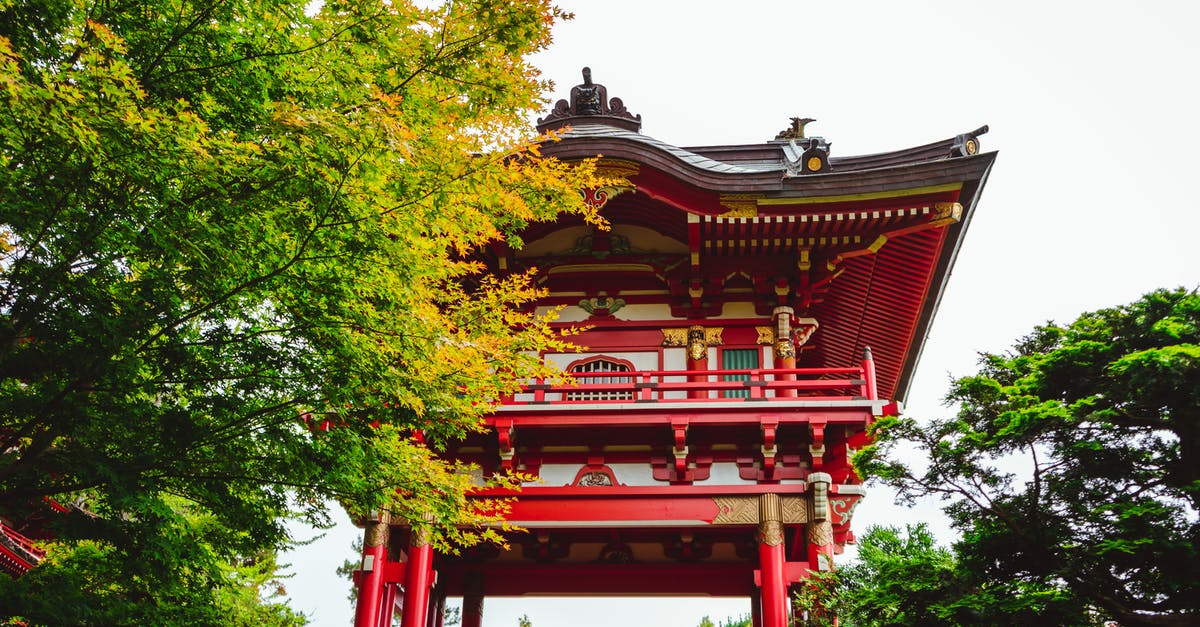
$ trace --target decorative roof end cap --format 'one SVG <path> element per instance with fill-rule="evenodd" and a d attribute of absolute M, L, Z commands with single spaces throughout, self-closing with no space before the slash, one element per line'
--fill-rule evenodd
<path fill-rule="evenodd" d="M 606 87 L 592 82 L 590 67 L 583 67 L 583 83 L 572 88 L 570 94 L 570 101 L 561 98 L 545 118 L 539 118 L 536 128 L 540 132 L 557 129 L 571 124 L 601 124 L 639 132 L 641 127 L 641 116 L 632 114 L 628 111 L 620 98 L 608 99 Z"/>

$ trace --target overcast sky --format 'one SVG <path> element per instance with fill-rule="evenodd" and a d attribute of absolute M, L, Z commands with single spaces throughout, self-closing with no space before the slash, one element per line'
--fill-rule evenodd
<path fill-rule="evenodd" d="M 924 419 L 951 413 L 940 402 L 950 376 L 971 373 L 978 351 L 1001 351 L 1037 324 L 1052 319 L 1067 322 L 1085 311 L 1130 302 L 1153 288 L 1200 285 L 1200 207 L 1192 190 L 1200 174 L 1200 89 L 1198 83 L 1200 3 L 1033 2 L 1008 0 L 1004 2 L 710 2 L 597 0 L 559 3 L 576 18 L 555 28 L 555 43 L 536 62 L 557 85 L 550 99 L 564 98 L 586 64 L 596 80 L 643 118 L 642 133 L 680 147 L 768 141 L 796 115 L 816 118 L 807 131 L 831 141 L 833 155 L 865 154 L 925 144 L 990 124 L 991 131 L 980 139 L 984 151 L 1001 151 L 964 242 L 909 393 L 906 414 Z M 705 613 L 715 620 L 750 610 L 746 601 L 697 598 L 671 601 L 639 599 L 488 599 L 484 627 L 516 627 L 517 617 L 527 613 L 535 627 L 694 627 Z M 356 529 L 343 527 L 289 558 L 298 574 L 288 585 L 294 608 L 311 613 L 315 625 L 344 626 L 353 621 L 345 584 L 332 571 L 348 556 Z M 867 525 L 927 521 L 948 542 L 954 538 L 933 505 L 908 511 L 894 506 L 882 488 L 874 488 L 856 513 L 855 528 L 860 535 Z"/>

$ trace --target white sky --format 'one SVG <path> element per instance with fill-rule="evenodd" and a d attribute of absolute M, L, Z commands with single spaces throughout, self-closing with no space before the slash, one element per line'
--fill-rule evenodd
<path fill-rule="evenodd" d="M 1200 3 L 1075 1 L 935 2 L 733 2 L 593 0 L 559 3 L 577 17 L 555 28 L 555 45 L 536 59 L 545 76 L 558 82 L 551 99 L 564 98 L 586 64 L 596 80 L 643 118 L 644 134 L 680 146 L 768 141 L 795 116 L 815 117 L 807 132 L 831 140 L 834 155 L 866 154 L 924 144 L 990 124 L 981 147 L 1001 152 L 970 227 L 910 390 L 906 413 L 919 418 L 946 417 L 951 411 L 940 404 L 949 376 L 971 373 L 978 350 L 1000 351 L 1045 320 L 1069 321 L 1085 311 L 1128 302 L 1157 287 L 1200 286 L 1200 208 L 1192 188 L 1200 174 L 1200 89 L 1198 83 Z M 489 599 L 485 604 L 484 627 L 516 627 L 517 617 L 527 613 L 535 627 L 694 626 L 705 613 L 716 620 L 750 609 L 743 600 L 697 598 L 671 601 L 644 599 Z M 315 625 L 343 626 L 353 622 L 345 583 L 334 574 L 359 531 L 346 524 L 288 558 L 298 574 L 288 585 L 294 608 L 310 613 Z M 860 535 L 867 525 L 927 521 L 948 541 L 953 537 L 934 506 L 906 510 L 892 505 L 890 495 L 876 486 L 856 513 L 855 528 Z"/>

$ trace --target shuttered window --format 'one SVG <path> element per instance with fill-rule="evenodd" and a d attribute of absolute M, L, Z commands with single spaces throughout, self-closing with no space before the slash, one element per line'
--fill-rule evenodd
<path fill-rule="evenodd" d="M 575 365 L 570 368 L 570 373 L 608 373 L 629 372 L 631 368 L 627 365 L 604 359 L 595 359 Z M 567 394 L 566 400 L 573 401 L 614 400 L 633 400 L 632 392 L 614 392 L 572 392 Z M 633 381 L 631 377 L 612 376 L 588 376 L 590 377 L 578 379 L 580 384 L 589 384 L 629 383 Z"/>
<path fill-rule="evenodd" d="M 755 369 L 759 367 L 759 349 L 723 349 L 722 354 L 722 369 L 728 370 Z M 723 398 L 745 398 L 749 396 L 749 389 L 727 390 L 722 393 Z M 723 376 L 723 381 L 747 381 L 751 378 L 749 374 L 735 374 Z"/>

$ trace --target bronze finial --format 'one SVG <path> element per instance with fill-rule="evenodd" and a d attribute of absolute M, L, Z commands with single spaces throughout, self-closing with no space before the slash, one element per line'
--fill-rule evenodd
<path fill-rule="evenodd" d="M 779 133 L 776 137 L 777 140 L 796 139 L 801 139 L 805 138 L 805 128 L 806 124 L 816 121 L 814 118 L 791 117 L 791 126 Z"/>
<path fill-rule="evenodd" d="M 571 118 L 591 118 L 585 123 L 613 126 L 636 132 L 640 130 L 641 117 L 630 113 L 620 98 L 608 98 L 606 88 L 603 84 L 593 83 L 591 67 L 582 67 L 583 82 L 573 87 L 570 92 L 570 98 L 557 101 L 552 111 L 544 118 L 538 120 L 537 129 L 541 132 L 562 127 L 570 123 Z"/>

